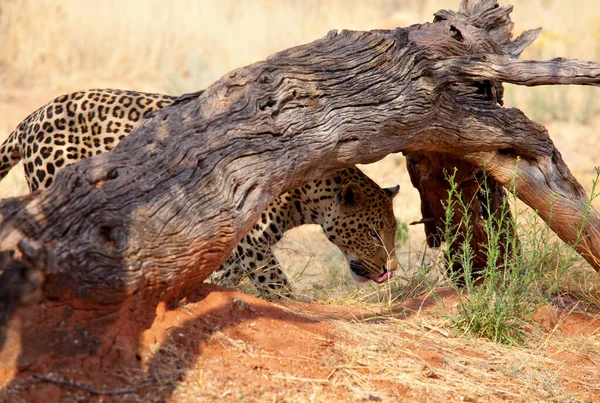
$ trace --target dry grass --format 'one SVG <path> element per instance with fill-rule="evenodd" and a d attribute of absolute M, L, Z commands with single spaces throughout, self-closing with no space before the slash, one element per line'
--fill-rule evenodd
<path fill-rule="evenodd" d="M 296 365 L 318 366 L 326 374 L 301 377 L 291 375 L 286 367 L 270 369 L 267 377 L 271 390 L 266 390 L 257 401 L 316 402 L 338 401 L 350 392 L 353 401 L 379 401 L 386 402 L 409 401 L 484 401 L 489 402 L 512 401 L 595 401 L 600 389 L 597 367 L 600 360 L 600 334 L 576 335 L 564 333 L 558 330 L 562 322 L 558 317 L 556 327 L 545 332 L 533 329 L 526 348 L 505 346 L 482 339 L 465 340 L 446 330 L 449 321 L 436 318 L 434 312 L 422 312 L 409 318 L 399 319 L 392 316 L 381 316 L 375 321 L 352 321 L 329 319 L 336 329 L 334 354 L 315 362 L 315 358 L 300 356 L 293 359 Z M 235 383 L 223 383 L 214 372 L 199 360 L 186 371 L 184 379 L 169 384 L 178 384 L 173 395 L 175 401 L 191 401 L 202 398 L 218 401 L 236 401 L 249 392 Z M 257 360 L 274 358 L 278 356 L 247 341 L 218 332 L 210 339 L 246 358 L 250 356 Z M 184 360 L 179 351 L 173 350 L 167 355 L 174 363 Z M 166 369 L 175 366 L 165 361 Z M 273 386 L 282 392 L 272 393 Z M 452 305 L 445 310 L 451 313 Z"/>
<path fill-rule="evenodd" d="M 316 39 L 331 29 L 338 28 L 369 29 L 377 27 L 400 8 L 393 3 L 379 0 L 371 1 L 369 7 L 357 1 L 332 0 L 325 2 L 315 1 L 258 1 L 242 2 L 227 0 L 221 2 L 181 0 L 168 4 L 157 0 L 143 1 L 128 1 L 108 0 L 103 2 L 71 0 L 56 1 L 44 0 L 27 0 L 15 2 L 3 0 L 0 21 L 0 31 L 3 35 L 1 62 L 10 80 L 17 83 L 62 82 L 94 77 L 95 82 L 105 80 L 126 85 L 133 82 L 146 82 L 147 89 L 177 93 L 202 88 L 228 71 L 264 58 L 273 52 Z M 411 5 L 411 20 L 415 20 L 412 10 L 420 1 L 407 1 L 403 8 Z M 409 23 L 408 19 L 399 22 Z"/>
<path fill-rule="evenodd" d="M 377 324 L 363 324 L 340 322 L 339 326 L 346 331 L 346 343 L 339 343 L 341 364 L 333 381 L 347 383 L 363 393 L 371 393 L 367 385 L 375 385 L 379 382 L 394 383 L 399 387 L 409 385 L 414 389 L 426 391 L 428 399 L 432 401 L 455 400 L 459 395 L 468 401 L 504 401 L 508 400 L 531 401 L 551 400 L 566 401 L 574 397 L 565 385 L 574 381 L 579 385 L 578 399 L 591 399 L 600 391 L 596 363 L 600 357 L 600 335 L 576 337 L 555 334 L 547 337 L 538 334 L 532 337 L 527 349 L 505 346 L 485 340 L 468 340 L 452 337 L 443 330 L 446 325 L 445 321 L 426 317 L 418 317 L 410 320 L 400 320 L 390 319 Z M 577 373 L 563 373 L 563 356 L 570 354 L 585 357 Z"/>
<path fill-rule="evenodd" d="M 94 86 L 134 87 L 144 90 L 178 93 L 196 90 L 204 87 L 228 71 L 264 58 L 273 52 L 310 41 L 322 36 L 330 29 L 359 29 L 390 28 L 430 20 L 432 13 L 441 8 L 456 8 L 458 1 L 440 0 L 365 0 L 247 1 L 224 0 L 219 2 L 180 0 L 167 4 L 158 0 L 107 0 L 100 2 L 89 0 L 1 0 L 0 5 L 0 31 L 3 39 L 0 45 L 0 66 L 4 84 L 23 86 L 43 85 L 59 92 Z M 545 29 L 539 40 L 524 53 L 523 58 L 575 57 L 594 60 L 599 59 L 600 11 L 593 0 L 577 0 L 566 2 L 555 0 L 516 0 L 513 17 L 517 31 L 542 25 Z M 522 108 L 529 109 L 546 121 L 555 119 L 584 120 L 598 112 L 593 89 L 567 89 L 508 91 L 507 100 Z"/>

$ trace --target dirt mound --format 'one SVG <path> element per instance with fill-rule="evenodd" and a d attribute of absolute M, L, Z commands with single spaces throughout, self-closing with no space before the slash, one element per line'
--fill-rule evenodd
<path fill-rule="evenodd" d="M 241 391 L 246 398 L 259 398 L 267 395 L 282 396 L 290 392 L 266 380 L 273 372 L 289 374 L 289 379 L 326 379 L 329 371 L 327 363 L 334 355 L 335 337 L 333 327 L 325 319 L 310 318 L 302 314 L 302 309 L 310 307 L 319 315 L 318 305 L 292 304 L 298 312 L 240 293 L 223 289 L 213 285 L 204 285 L 196 294 L 176 307 L 167 307 L 163 302 L 156 308 L 156 315 L 150 327 L 142 332 L 139 340 L 133 339 L 135 325 L 119 326 L 117 319 L 101 345 L 86 344 L 86 330 L 72 332 L 81 337 L 66 339 L 69 329 L 64 327 L 64 318 L 52 316 L 53 307 L 44 310 L 44 318 L 28 318 L 55 325 L 39 327 L 49 331 L 38 335 L 37 340 L 19 340 L 18 323 L 11 327 L 6 345 L 0 357 L 2 364 L 0 381 L 4 387 L 1 397 L 6 401 L 19 400 L 44 402 L 107 396 L 116 399 L 134 396 L 143 401 L 160 401 L 173 394 L 179 383 L 190 377 L 201 376 L 192 382 L 205 382 L 206 375 L 210 374 L 210 383 L 204 391 L 205 397 L 224 398 L 232 394 L 232 387 Z M 43 350 L 55 352 L 33 362 L 28 357 L 38 355 Z M 325 307 L 324 312 L 336 312 L 330 307 Z M 239 395 L 234 393 L 230 398 L 235 401 Z M 140 318 L 140 323 L 146 323 L 147 318 Z M 21 345 L 32 346 L 22 351 Z M 192 369 L 200 365 L 200 373 Z M 341 307 L 340 313 L 351 310 Z M 359 310 L 352 315 L 361 316 Z"/>
<path fill-rule="evenodd" d="M 68 308 L 46 305 L 38 317 L 25 309 L 18 319 L 38 322 L 40 332 L 32 337 L 21 340 L 19 320 L 11 326 L 6 344 L 0 356 L 0 381 L 4 388 L 1 397 L 7 401 L 17 400 L 47 402 L 74 399 L 104 398 L 149 401 L 161 401 L 173 395 L 179 400 L 189 393 L 192 384 L 192 396 L 236 401 L 240 396 L 252 400 L 288 400 L 295 395 L 306 396 L 315 385 L 326 389 L 326 394 L 341 399 L 351 399 L 352 391 L 329 382 L 340 359 L 336 343 L 340 332 L 335 323 L 341 321 L 352 322 L 384 318 L 377 311 L 351 306 L 341 306 L 289 301 L 285 303 L 276 304 L 213 285 L 206 284 L 193 295 L 176 306 L 167 307 L 164 303 L 159 304 L 149 327 L 139 333 L 136 329 L 147 327 L 148 317 L 140 317 L 138 324 L 122 323 L 116 318 L 109 327 L 104 323 L 98 324 L 109 329 L 100 343 L 87 340 L 88 330 L 69 327 L 67 322 L 76 324 Z M 407 300 L 396 312 L 398 316 L 406 317 L 420 309 L 433 306 L 433 298 Z"/>
<path fill-rule="evenodd" d="M 437 300 L 429 294 L 387 308 L 385 316 L 373 309 L 297 302 L 274 304 L 240 293 L 206 284 L 195 295 L 175 306 L 159 305 L 149 327 L 147 318 L 139 318 L 145 330 L 138 332 L 113 318 L 113 325 L 99 344 L 86 343 L 85 329 L 73 333 L 77 338 L 68 338 L 64 317 L 52 317 L 54 307 L 45 308 L 44 317 L 30 318 L 44 325 L 37 339 L 20 340 L 16 321 L 0 356 L 2 401 L 50 402 L 59 401 L 290 401 L 429 401 L 443 396 L 443 400 L 494 401 L 551 397 L 527 391 L 514 366 L 526 357 L 529 367 L 522 369 L 526 375 L 537 374 L 540 367 L 557 378 L 565 395 L 589 396 L 600 378 L 590 379 L 589 367 L 596 372 L 599 319 L 580 313 L 569 314 L 551 307 L 541 308 L 536 315 L 544 342 L 533 352 L 452 336 L 440 325 L 441 317 L 456 305 L 456 294 L 450 289 L 439 290 Z M 27 358 L 45 348 L 54 351 L 33 361 Z M 586 340 L 588 350 L 582 351 L 581 340 Z M 561 341 L 557 343 L 547 342 L 551 336 Z M 580 345 L 568 348 L 568 340 Z M 512 367 L 513 374 L 502 372 Z M 561 399 L 554 389 L 554 398 Z M 532 378 L 526 381 L 536 386 Z"/>

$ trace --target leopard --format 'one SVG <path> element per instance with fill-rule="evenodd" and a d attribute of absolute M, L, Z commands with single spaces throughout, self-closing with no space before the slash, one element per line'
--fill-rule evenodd
<path fill-rule="evenodd" d="M 393 209 L 393 200 L 399 191 L 399 186 L 382 188 L 358 168 L 351 166 L 333 172 L 282 194 L 269 203 L 249 232 L 240 241 L 224 263 L 207 280 L 224 286 L 235 287 L 245 278 L 249 279 L 259 294 L 269 300 L 292 296 L 292 285 L 277 260 L 271 248 L 280 241 L 287 230 L 306 224 L 320 225 L 327 239 L 343 253 L 349 265 L 351 277 L 356 281 L 382 283 L 390 279 L 399 264 L 394 250 L 397 224 Z M 179 97 L 167 95 L 116 89 L 93 89 L 62 95 L 35 111 L 19 124 L 0 148 L 0 180 L 22 159 L 29 192 L 42 191 L 51 186 L 57 173 L 69 165 L 101 153 L 109 152 L 144 120 L 152 116 L 154 112 L 173 104 Z"/>

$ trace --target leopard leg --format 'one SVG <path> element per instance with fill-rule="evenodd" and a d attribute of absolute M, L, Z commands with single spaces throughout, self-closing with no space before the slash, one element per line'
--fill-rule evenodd
<path fill-rule="evenodd" d="M 279 263 L 273 258 L 265 267 L 255 269 L 255 275 L 250 277 L 253 284 L 262 296 L 270 300 L 277 300 L 283 298 L 290 298 L 293 292 L 291 285 L 285 273 L 281 269 Z"/>
<path fill-rule="evenodd" d="M 292 289 L 290 283 L 285 274 L 281 269 L 269 246 L 262 247 L 258 245 L 250 246 L 241 242 L 237 249 L 235 249 L 225 263 L 209 277 L 209 282 L 230 287 L 236 287 L 245 277 L 249 278 L 261 297 L 272 300 L 277 299 L 283 296 L 288 297 L 292 294 Z"/>

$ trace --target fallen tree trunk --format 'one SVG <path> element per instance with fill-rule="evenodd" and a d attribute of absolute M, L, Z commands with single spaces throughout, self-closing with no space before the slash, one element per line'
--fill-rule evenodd
<path fill-rule="evenodd" d="M 15 257 L 44 276 L 42 299 L 68 305 L 92 318 L 137 315 L 160 300 L 182 296 L 199 285 L 224 260 L 270 200 L 282 193 L 335 169 L 379 160 L 390 153 L 445 155 L 481 170 L 484 166 L 496 182 L 507 186 L 516 167 L 517 195 L 548 221 L 553 205 L 551 228 L 565 241 L 575 246 L 597 271 L 600 267 L 600 217 L 587 204 L 585 192 L 569 171 L 543 127 L 531 121 L 517 109 L 499 107 L 502 81 L 532 85 L 573 83 L 595 85 L 600 84 L 600 65 L 572 60 L 542 62 L 514 60 L 538 33 L 531 30 L 511 41 L 508 11 L 499 7 L 497 14 L 444 14 L 434 23 L 387 31 L 357 32 L 332 32 L 320 40 L 275 54 L 265 61 L 233 71 L 201 93 L 180 99 L 148 120 L 109 153 L 87 159 L 62 171 L 47 191 L 0 202 L 0 250 L 19 250 Z M 473 25 L 477 18 L 489 18 L 496 24 L 506 24 L 502 32 L 491 25 Z"/>

